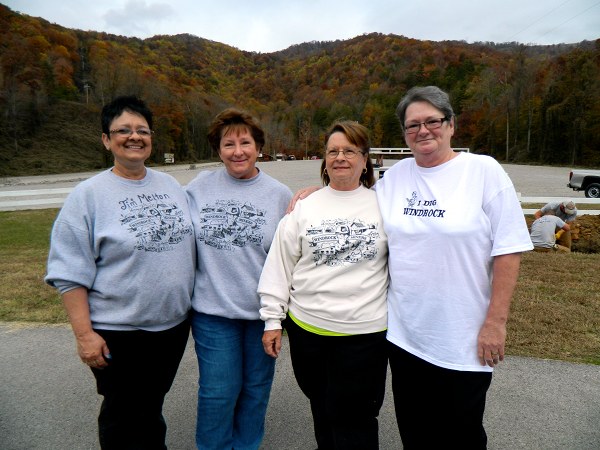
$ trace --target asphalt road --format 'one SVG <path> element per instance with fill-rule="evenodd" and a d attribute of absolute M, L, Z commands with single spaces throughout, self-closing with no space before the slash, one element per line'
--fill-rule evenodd
<path fill-rule="evenodd" d="M 72 188 L 81 181 L 98 172 L 73 173 L 72 174 L 0 178 L 0 211 L 23 209 L 56 208 L 60 207 L 64 199 Z M 576 192 L 566 187 L 570 169 L 565 167 L 525 166 L 508 164 L 503 166 L 513 181 L 515 188 L 522 196 L 571 198 L 576 201 L 587 201 L 583 192 Z M 290 187 L 293 192 L 303 187 L 320 184 L 319 170 L 321 161 L 309 161 L 259 162 L 258 167 Z M 214 170 L 222 165 L 217 163 L 210 164 L 162 166 L 156 169 L 170 173 L 183 185 L 187 184 L 202 170 Z M 386 160 L 386 165 L 391 165 L 394 161 Z"/>
<path fill-rule="evenodd" d="M 78 359 L 72 334 L 68 326 L 53 326 L 0 323 L 0 450 L 78 450 L 98 448 L 96 433 L 96 418 L 101 399 L 96 393 L 92 374 Z M 490 449 L 600 449 L 600 366 L 587 365 L 509 356 L 496 370 L 488 398 L 485 419 Z M 263 449 L 316 449 L 308 403 L 300 392 L 293 375 L 286 342 L 278 362 L 268 413 Z M 180 367 L 174 386 L 166 398 L 165 413 L 168 425 L 168 447 L 173 450 L 194 449 L 195 406 L 198 373 L 193 347 L 190 342 Z M 507 165 L 506 169 L 522 196 L 547 196 L 583 199 L 583 193 L 574 193 L 565 186 L 569 168 L 543 168 Z M 319 161 L 259 163 L 261 169 L 284 182 L 294 191 L 307 185 L 318 184 Z M 0 180 L 0 191 L 28 190 L 71 187 L 93 173 L 45 177 L 24 177 Z M 385 450 L 402 448 L 395 422 L 388 377 L 386 399 L 380 414 L 380 447 Z M 165 168 L 185 185 L 201 170 L 216 167 L 212 165 L 191 170 L 188 166 L 173 166 Z"/>
<path fill-rule="evenodd" d="M 0 323 L 0 450 L 78 450 L 98 448 L 95 423 L 101 399 L 96 393 L 92 374 L 77 358 L 71 330 L 66 326 L 30 326 Z M 490 449 L 600 449 L 600 366 L 587 365 L 509 356 L 495 371 L 486 409 L 485 424 L 488 432 Z M 299 390 L 292 372 L 286 340 L 282 354 L 278 360 L 267 418 L 263 449 L 316 449 L 308 402 Z M 168 426 L 168 447 L 173 450 L 194 450 L 195 405 L 198 373 L 193 346 L 190 340 L 174 385 L 165 402 L 165 415 Z M 402 449 L 395 422 L 389 376 L 385 402 L 380 414 L 380 449 Z"/>

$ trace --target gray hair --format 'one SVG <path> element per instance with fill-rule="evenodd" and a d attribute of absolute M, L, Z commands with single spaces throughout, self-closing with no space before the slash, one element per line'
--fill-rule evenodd
<path fill-rule="evenodd" d="M 454 117 L 454 113 L 450 102 L 448 94 L 436 86 L 429 86 L 421 87 L 417 86 L 410 89 L 401 100 L 396 109 L 396 114 L 400 121 L 400 125 L 404 131 L 406 109 L 407 109 L 410 104 L 421 101 L 427 102 L 441 111 L 446 119 L 450 119 Z"/>

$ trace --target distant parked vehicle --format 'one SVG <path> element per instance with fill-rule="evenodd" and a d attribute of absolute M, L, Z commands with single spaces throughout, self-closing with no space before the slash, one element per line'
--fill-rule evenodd
<path fill-rule="evenodd" d="M 584 191 L 586 198 L 600 198 L 600 170 L 580 169 L 574 170 L 569 173 L 569 183 L 566 185 L 576 191 Z"/>

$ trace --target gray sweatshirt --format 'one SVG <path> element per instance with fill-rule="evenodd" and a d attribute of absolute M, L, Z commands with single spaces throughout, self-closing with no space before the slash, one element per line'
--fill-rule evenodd
<path fill-rule="evenodd" d="M 292 196 L 289 188 L 262 172 L 250 179 L 237 179 L 229 175 L 225 169 L 202 172 L 186 186 L 196 237 L 197 265 L 192 306 L 194 310 L 203 313 L 233 319 L 259 320 L 260 301 L 257 292 L 258 281 L 277 226 Z"/>
<path fill-rule="evenodd" d="M 91 319 L 94 328 L 116 330 L 140 329 L 154 331 L 169 329 L 185 320 L 190 309 L 195 267 L 195 248 L 190 214 L 184 191 L 175 179 L 167 174 L 148 169 L 143 180 L 129 180 L 115 175 L 109 169 L 79 184 L 67 198 L 54 224 L 45 281 L 63 293 L 81 286 L 87 288 Z"/>

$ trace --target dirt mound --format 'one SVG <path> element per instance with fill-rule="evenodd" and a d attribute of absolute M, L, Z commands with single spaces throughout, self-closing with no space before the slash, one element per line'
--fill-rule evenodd
<path fill-rule="evenodd" d="M 600 253 L 600 215 L 581 215 L 571 224 L 572 244 L 572 251 L 584 253 Z M 532 216 L 530 217 L 526 217 L 527 224 L 529 228 L 534 220 Z"/>
<path fill-rule="evenodd" d="M 577 218 L 571 226 L 572 232 L 572 251 L 575 251 L 585 253 L 600 253 L 600 215 L 582 215 Z"/>

